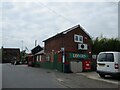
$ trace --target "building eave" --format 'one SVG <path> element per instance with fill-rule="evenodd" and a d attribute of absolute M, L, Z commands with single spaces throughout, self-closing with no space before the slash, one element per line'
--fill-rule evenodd
<path fill-rule="evenodd" d="M 85 28 L 83 28 L 79 25 L 75 25 L 77 26 L 73 26 L 73 27 L 66 30 L 53 36 L 54 37 L 51 37 L 43 41 L 44 42 L 45 42 L 52 39 L 56 37 L 59 37 L 66 34 L 71 31 L 77 28 L 80 28 L 91 40 L 91 35 L 90 37 L 89 33 L 88 33 L 83 29 Z"/>

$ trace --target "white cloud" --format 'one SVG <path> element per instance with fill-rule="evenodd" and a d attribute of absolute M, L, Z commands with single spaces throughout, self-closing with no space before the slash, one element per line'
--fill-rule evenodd
<path fill-rule="evenodd" d="M 58 1 L 54 0 L 12 0 L 12 2 L 118 2 L 120 0 L 65 0 L 67 1 L 63 0 L 56 0 Z M 11 0 L 0 0 L 3 2 L 11 2 Z"/>
<path fill-rule="evenodd" d="M 49 3 L 49 2 L 42 4 L 40 1 L 39 3 L 33 2 L 5 2 L 3 3 L 2 4 L 2 16 L 3 14 L 2 20 L 3 40 L 3 45 L 6 47 L 16 47 L 16 46 L 21 48 L 21 40 L 25 41 L 24 42 L 24 46 L 26 46 L 30 49 L 32 49 L 34 46 L 34 40 L 38 40 L 38 43 L 43 46 L 43 45 L 42 41 L 54 35 L 71 27 L 77 24 L 79 24 L 83 27 L 84 27 L 86 31 L 90 33 L 90 35 L 94 37 L 98 36 L 102 33 L 107 37 L 116 37 L 118 29 L 117 26 L 117 18 L 118 20 L 117 13 L 117 3 L 107 3 L 101 2 L 103 3 L 99 3 L 91 2 L 93 3 L 78 2 L 74 3 L 66 2 L 60 2 L 62 3 L 55 2 Z M 108 31 L 109 29 L 109 33 Z"/>

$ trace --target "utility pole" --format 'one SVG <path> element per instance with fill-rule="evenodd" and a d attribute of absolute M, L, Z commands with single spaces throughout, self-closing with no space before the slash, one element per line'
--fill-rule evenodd
<path fill-rule="evenodd" d="M 23 40 L 20 42 L 22 42 L 22 46 L 21 57 L 22 62 L 23 60 Z"/>
<path fill-rule="evenodd" d="M 37 44 L 37 40 L 35 40 L 35 48 Z"/>
<path fill-rule="evenodd" d="M 23 50 L 23 40 L 21 41 L 22 43 L 22 52 Z"/>

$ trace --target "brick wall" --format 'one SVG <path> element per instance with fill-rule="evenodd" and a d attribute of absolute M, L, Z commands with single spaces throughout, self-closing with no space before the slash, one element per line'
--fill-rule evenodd
<path fill-rule="evenodd" d="M 45 53 L 51 53 L 52 51 L 57 52 L 61 50 L 61 47 L 64 47 L 65 49 L 65 51 L 74 52 L 85 53 L 89 53 L 87 52 L 91 51 L 91 47 L 90 40 L 91 40 L 88 35 L 79 28 L 75 28 L 77 29 L 72 30 L 69 32 L 65 34 L 62 34 L 56 37 L 53 37 L 53 38 L 46 41 L 45 42 Z M 74 34 L 82 35 L 83 37 L 83 43 L 88 44 L 88 48 L 89 47 L 87 51 L 84 51 L 78 50 L 78 43 L 76 42 L 74 42 Z"/>

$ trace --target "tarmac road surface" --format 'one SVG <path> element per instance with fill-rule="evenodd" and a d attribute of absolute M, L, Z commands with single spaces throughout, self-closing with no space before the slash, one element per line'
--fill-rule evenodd
<path fill-rule="evenodd" d="M 2 67 L 2 72 L 3 70 L 2 77 L 2 88 L 64 88 L 66 87 L 62 85 L 57 81 L 55 76 L 54 73 L 50 72 L 49 70 L 37 68 L 28 67 L 27 65 L 17 65 L 3 64 Z"/>
<path fill-rule="evenodd" d="M 29 67 L 26 65 L 15 65 L 7 64 L 3 64 L 2 67 L 2 88 L 118 88 L 118 85 L 116 84 L 109 83 L 101 81 L 95 80 L 88 78 L 85 76 L 72 73 L 63 73 L 53 70 L 38 68 Z"/>

